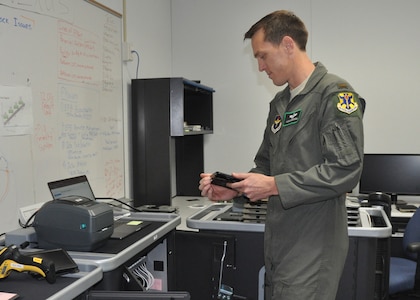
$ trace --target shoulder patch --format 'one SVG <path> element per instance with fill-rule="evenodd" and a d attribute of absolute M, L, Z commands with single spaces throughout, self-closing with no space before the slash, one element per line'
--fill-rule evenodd
<path fill-rule="evenodd" d="M 341 92 L 343 93 L 338 93 L 338 99 L 337 108 L 338 110 L 347 114 L 350 114 L 358 110 L 359 106 L 357 102 L 358 101 L 355 101 L 353 93 L 349 92 Z"/>

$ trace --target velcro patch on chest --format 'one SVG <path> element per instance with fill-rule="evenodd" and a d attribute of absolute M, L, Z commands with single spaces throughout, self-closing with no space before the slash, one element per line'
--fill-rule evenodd
<path fill-rule="evenodd" d="M 292 125 L 298 123 L 301 117 L 302 110 L 299 109 L 294 111 L 288 112 L 285 113 L 283 125 L 284 127 Z"/>
<path fill-rule="evenodd" d="M 280 129 L 282 125 L 282 120 L 280 115 L 277 115 L 275 118 L 273 123 L 271 127 L 271 131 L 274 133 L 277 133 Z"/>

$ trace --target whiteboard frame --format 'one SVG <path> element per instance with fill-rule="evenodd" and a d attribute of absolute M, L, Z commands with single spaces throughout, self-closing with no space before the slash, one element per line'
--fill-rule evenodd
<path fill-rule="evenodd" d="M 87 2 L 104 10 L 120 18 L 122 18 L 122 14 L 116 11 L 105 5 L 94 0 L 84 0 Z"/>

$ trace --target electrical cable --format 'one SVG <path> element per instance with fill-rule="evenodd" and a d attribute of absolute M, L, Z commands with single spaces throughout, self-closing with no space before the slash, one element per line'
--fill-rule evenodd
<path fill-rule="evenodd" d="M 139 65 L 140 60 L 138 52 L 134 50 L 132 50 L 131 53 L 135 53 L 137 57 L 137 61 L 136 74 L 136 79 L 138 79 Z"/>
<path fill-rule="evenodd" d="M 154 284 L 154 277 L 151 272 L 147 269 L 146 264 L 147 263 L 143 263 L 140 268 L 146 278 L 146 282 L 148 283 L 146 287 L 147 290 L 151 288 Z"/>
<path fill-rule="evenodd" d="M 233 288 L 230 287 L 225 285 L 222 285 L 223 269 L 224 261 L 226 256 L 227 250 L 227 241 L 225 240 L 223 244 L 223 253 L 221 259 L 220 266 L 219 287 L 218 299 L 229 299 L 227 300 L 234 299 L 242 299 L 246 300 L 248 298 L 243 296 L 239 295 L 233 293 Z M 221 291 L 224 290 L 223 292 Z"/>
<path fill-rule="evenodd" d="M 222 284 L 223 268 L 224 260 L 226 255 L 227 241 L 224 241 L 224 247 L 223 254 L 221 258 L 220 267 L 219 284 L 219 291 L 221 288 Z"/>
<path fill-rule="evenodd" d="M 115 198 L 109 197 L 98 197 L 100 198 L 95 198 L 95 200 L 113 200 L 122 204 L 137 212 L 142 212 L 142 211 L 130 205 L 125 202 Z M 112 205 L 114 204 L 109 204 Z"/>
<path fill-rule="evenodd" d="M 132 274 L 136 276 L 141 282 L 142 286 L 144 290 L 148 290 L 152 288 L 154 284 L 155 280 L 154 276 L 153 275 L 147 268 L 146 261 L 145 262 L 146 257 L 142 257 L 134 263 L 128 268 Z"/>
<path fill-rule="evenodd" d="M 20 219 L 18 219 L 19 225 L 23 228 L 27 228 L 32 226 L 33 222 L 31 224 L 32 219 L 34 218 L 38 211 L 38 210 L 34 212 L 28 219 L 25 223 L 25 224 L 22 223 Z"/>
<path fill-rule="evenodd" d="M 133 274 L 137 276 L 142 282 L 142 284 L 145 289 L 145 290 L 149 290 L 154 284 L 154 277 L 150 271 L 148 270 L 145 262 L 144 261 L 141 265 L 132 270 Z"/>

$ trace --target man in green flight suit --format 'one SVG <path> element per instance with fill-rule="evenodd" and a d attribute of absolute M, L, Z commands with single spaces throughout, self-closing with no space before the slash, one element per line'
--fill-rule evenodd
<path fill-rule="evenodd" d="M 344 79 L 329 73 L 321 63 L 312 63 L 306 52 L 308 33 L 303 22 L 292 12 L 281 10 L 269 14 L 253 25 L 245 35 L 245 39 L 251 39 L 253 53 L 258 62 L 259 71 L 264 71 L 276 86 L 288 85 L 272 99 L 262 143 L 255 157 L 255 167 L 248 173 L 232 173 L 242 181 L 230 184 L 230 189 L 211 184 L 211 174 L 201 173 L 200 188 L 202 195 L 214 201 L 225 200 L 244 195 L 252 201 L 268 198 L 264 242 L 266 277 L 265 300 L 335 300 L 348 249 L 347 215 L 345 203 L 346 192 L 352 190 L 358 183 L 362 169 L 363 151 L 363 108 L 358 95 Z"/>

